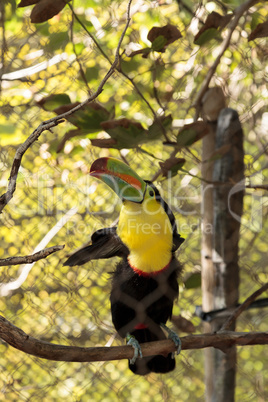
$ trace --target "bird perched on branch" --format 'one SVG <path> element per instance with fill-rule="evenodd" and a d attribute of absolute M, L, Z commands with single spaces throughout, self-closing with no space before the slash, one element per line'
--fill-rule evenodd
<path fill-rule="evenodd" d="M 90 175 L 106 183 L 122 199 L 122 206 L 117 227 L 104 228 L 96 231 L 91 238 L 91 244 L 71 255 L 64 265 L 72 266 L 81 265 L 91 260 L 119 256 L 123 259 L 118 263 L 113 274 L 111 295 L 110 295 L 112 319 L 114 326 L 120 336 L 127 339 L 127 343 L 134 347 L 134 356 L 129 362 L 129 368 L 136 374 L 144 375 L 151 372 L 166 373 L 174 369 L 175 361 L 173 354 L 142 357 L 140 343 L 166 339 L 165 331 L 180 351 L 180 341 L 178 336 L 165 325 L 167 321 L 171 316 L 174 301 L 178 296 L 178 285 L 177 280 L 181 270 L 181 266 L 174 254 L 184 240 L 178 233 L 174 215 L 153 184 L 140 178 L 129 166 L 114 158 L 99 158 L 91 166 Z"/>

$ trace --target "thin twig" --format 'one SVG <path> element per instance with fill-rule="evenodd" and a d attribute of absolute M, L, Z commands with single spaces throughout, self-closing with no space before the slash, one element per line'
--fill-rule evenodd
<path fill-rule="evenodd" d="M 103 56 L 107 59 L 110 64 L 112 64 L 112 62 L 108 55 L 107 55 L 99 44 L 94 35 L 90 33 L 90 32 L 85 25 L 80 19 L 74 11 L 74 10 L 71 4 L 69 2 L 68 5 L 71 10 L 74 17 L 77 21 L 82 27 L 94 43 Z"/>
<path fill-rule="evenodd" d="M 247 188 L 254 189 L 259 189 L 268 190 L 268 184 L 265 184 L 261 185 L 248 185 L 244 186 Z"/>
<path fill-rule="evenodd" d="M 200 7 L 200 4 L 198 4 L 197 8 L 194 12 L 191 7 L 190 7 L 185 3 L 181 0 L 176 0 L 180 8 L 181 5 L 181 9 L 185 9 L 193 18 L 197 18 L 199 22 L 203 25 L 204 25 L 204 21 L 198 16 L 197 15 L 197 11 Z"/>
<path fill-rule="evenodd" d="M 267 283 L 264 285 L 250 296 L 238 307 L 226 321 L 221 328 L 220 331 L 226 331 L 231 325 L 239 316 L 245 310 L 246 310 L 249 305 L 260 295 L 268 289 L 268 283 Z"/>
<path fill-rule="evenodd" d="M 47 248 L 44 249 L 31 255 L 21 256 L 11 257 L 4 259 L 0 259 L 0 266 L 10 266 L 23 264 L 27 264 L 38 261 L 38 260 L 46 258 L 46 257 L 55 252 L 61 250 L 66 246 L 62 245 L 57 245 L 59 246 L 54 246 Z"/>
<path fill-rule="evenodd" d="M 162 110 L 165 111 L 166 109 L 167 108 L 163 106 L 159 97 L 157 88 L 156 84 L 157 78 L 157 69 L 158 63 L 161 63 L 161 58 L 157 59 L 155 64 L 152 70 L 152 75 L 153 89 L 153 93 L 156 100 Z"/>
<path fill-rule="evenodd" d="M 162 169 L 160 168 L 153 176 L 151 179 L 151 182 L 154 182 L 162 173 Z M 173 151 L 171 153 L 168 159 L 173 159 L 176 155 L 179 149 L 178 146 L 175 146 Z"/>
<path fill-rule="evenodd" d="M 41 358 L 58 361 L 81 362 L 90 362 L 129 359 L 133 357 L 133 348 L 129 346 L 103 347 L 93 347 L 89 348 L 59 345 L 39 340 L 30 336 L 0 315 L 0 338 L 16 349 Z M 224 349 L 232 345 L 245 345 L 268 344 L 268 332 L 259 332 L 238 333 L 229 331 L 222 333 L 212 333 L 197 335 L 192 335 L 181 338 L 182 346 L 182 350 L 191 349 L 200 349 L 210 347 Z M 141 344 L 142 353 L 144 357 L 159 354 L 166 354 L 176 350 L 176 346 L 172 340 L 168 339 L 166 340 Z"/>
<path fill-rule="evenodd" d="M 28 263 L 24 265 L 20 268 L 20 272 L 17 278 L 13 279 L 6 283 L 0 283 L 0 297 L 4 297 L 8 296 L 14 290 L 19 288 L 25 282 L 35 263 L 36 262 L 31 262 L 33 263 Z M 37 245 L 34 250 L 33 253 L 39 252 L 40 250 L 44 249 L 47 245 L 62 228 L 77 212 L 77 207 L 73 207 L 64 214 L 56 223 L 46 234 Z"/>
<path fill-rule="evenodd" d="M 229 25 L 229 31 L 226 37 L 222 43 L 221 48 L 217 57 L 212 65 L 209 70 L 201 88 L 194 103 L 196 110 L 195 120 L 197 120 L 199 114 L 201 101 L 204 95 L 207 90 L 211 80 L 220 62 L 223 55 L 227 49 L 229 47 L 232 35 L 237 26 L 240 19 L 246 11 L 250 8 L 255 4 L 259 2 L 259 0 L 248 0 L 235 9 L 233 14 L 234 16 Z"/>
<path fill-rule="evenodd" d="M 94 93 L 88 98 L 83 102 L 78 105 L 72 109 L 66 112 L 52 118 L 41 123 L 27 139 L 24 143 L 19 146 L 16 152 L 14 160 L 12 166 L 10 175 L 8 188 L 7 192 L 0 196 L 0 213 L 12 198 L 14 193 L 16 189 L 16 182 L 22 158 L 24 154 L 27 150 L 39 137 L 44 130 L 49 130 L 54 127 L 63 122 L 66 117 L 72 114 L 90 102 L 96 99 L 102 91 L 105 84 L 111 75 L 114 73 L 119 62 L 119 53 L 122 42 L 130 23 L 130 8 L 132 0 L 129 0 L 127 10 L 127 21 L 124 29 L 122 33 L 118 44 L 116 50 L 115 58 L 109 70 L 104 77 L 98 87 L 95 93 Z"/>
<path fill-rule="evenodd" d="M 83 67 L 80 61 L 76 48 L 74 40 L 74 32 L 73 28 L 74 24 L 74 14 L 72 14 L 72 19 L 70 27 L 70 36 L 73 47 L 73 51 L 75 55 L 77 63 L 78 63 L 80 73 L 81 77 L 87 88 L 88 97 L 89 96 L 90 96 L 92 92 L 88 84 Z M 69 5 L 71 8 L 70 4 Z"/>

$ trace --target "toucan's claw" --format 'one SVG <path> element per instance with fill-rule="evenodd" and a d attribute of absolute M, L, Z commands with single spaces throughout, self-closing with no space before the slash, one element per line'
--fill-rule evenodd
<path fill-rule="evenodd" d="M 172 340 L 177 348 L 177 352 L 176 353 L 177 355 L 180 354 L 181 350 L 181 341 L 178 335 L 172 330 L 165 325 L 166 324 L 161 323 L 161 327 L 168 333 L 168 338 Z M 175 358 L 175 352 L 172 353 L 172 358 Z"/>
<path fill-rule="evenodd" d="M 128 345 L 132 346 L 134 350 L 134 354 L 132 359 L 129 360 L 132 365 L 136 362 L 136 360 L 138 357 L 143 358 L 141 348 L 139 343 L 133 335 L 127 334 L 126 341 L 127 339 L 127 345 Z"/>

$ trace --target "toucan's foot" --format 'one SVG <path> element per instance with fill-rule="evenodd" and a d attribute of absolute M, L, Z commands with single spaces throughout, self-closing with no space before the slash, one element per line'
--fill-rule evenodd
<path fill-rule="evenodd" d="M 133 335 L 127 334 L 126 338 L 127 342 L 127 345 L 131 345 L 132 346 L 134 350 L 134 354 L 132 359 L 130 359 L 130 364 L 132 364 L 133 365 L 138 357 L 143 358 L 141 348 L 139 343 Z"/>
<path fill-rule="evenodd" d="M 181 350 L 181 341 L 178 335 L 172 330 L 165 325 L 166 324 L 161 323 L 161 327 L 168 333 L 168 338 L 172 340 L 177 348 L 177 355 L 180 354 Z M 172 358 L 175 358 L 175 352 L 172 353 Z"/>

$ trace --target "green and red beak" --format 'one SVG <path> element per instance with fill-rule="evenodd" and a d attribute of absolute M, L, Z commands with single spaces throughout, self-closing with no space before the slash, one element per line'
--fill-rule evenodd
<path fill-rule="evenodd" d="M 127 165 L 119 160 L 114 158 L 104 157 L 96 160 L 93 163 L 90 170 L 90 175 L 102 181 L 108 185 L 122 200 L 126 200 L 138 203 L 140 203 L 143 201 L 146 188 L 146 183 Z"/>

